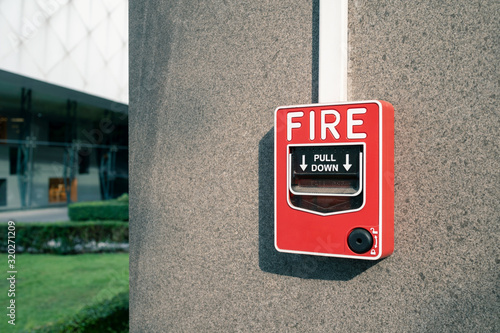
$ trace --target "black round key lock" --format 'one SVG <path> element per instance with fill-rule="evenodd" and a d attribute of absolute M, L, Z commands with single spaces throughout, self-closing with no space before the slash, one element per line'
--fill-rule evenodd
<path fill-rule="evenodd" d="M 373 244 L 373 240 L 372 236 L 368 230 L 361 228 L 357 228 L 352 230 L 348 237 L 348 244 L 350 249 L 354 252 L 359 254 L 364 253 L 371 249 Z"/>

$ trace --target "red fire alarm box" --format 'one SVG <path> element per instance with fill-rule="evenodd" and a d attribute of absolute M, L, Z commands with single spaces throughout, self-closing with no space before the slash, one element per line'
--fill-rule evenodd
<path fill-rule="evenodd" d="M 317 105 L 305 105 L 278 107 L 275 112 L 275 248 L 281 252 L 374 260 L 390 255 L 393 251 L 394 241 L 394 112 L 392 104 L 382 101 L 364 101 Z"/>

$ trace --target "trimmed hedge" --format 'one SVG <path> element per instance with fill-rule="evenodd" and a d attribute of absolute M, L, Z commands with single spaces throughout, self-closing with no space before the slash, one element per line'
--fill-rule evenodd
<path fill-rule="evenodd" d="M 123 194 L 117 198 L 116 197 L 116 201 L 123 202 L 128 204 L 129 202 L 129 197 L 128 193 L 125 193 Z"/>
<path fill-rule="evenodd" d="M 28 252 L 34 253 L 74 254 L 78 253 L 128 251 L 128 238 L 129 227 L 128 223 L 120 221 L 90 221 L 76 223 L 72 222 L 54 223 L 16 223 L 15 228 L 15 237 L 16 253 Z M 0 251 L 7 252 L 8 236 L 8 228 L 7 224 L 0 224 Z"/>
<path fill-rule="evenodd" d="M 128 221 L 129 217 L 129 212 L 128 197 L 127 195 L 127 200 L 115 200 L 103 201 L 87 202 L 75 203 L 68 205 L 68 215 L 72 221 L 104 220 L 111 220 Z"/>
<path fill-rule="evenodd" d="M 129 292 L 123 292 L 108 300 L 86 307 L 69 320 L 61 320 L 56 323 L 37 328 L 31 332 L 44 333 L 56 333 L 73 332 L 77 333 L 104 332 L 111 332 L 120 333 L 129 331 Z"/>

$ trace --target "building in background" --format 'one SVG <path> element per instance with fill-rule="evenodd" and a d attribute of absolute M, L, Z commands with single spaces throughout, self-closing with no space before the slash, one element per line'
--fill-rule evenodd
<path fill-rule="evenodd" d="M 11 209 L 48 206 L 80 201 L 110 199 L 128 191 L 128 2 L 122 0 L 106 1 L 64 1 L 48 0 L 24 1 L 0 1 L 0 209 Z"/>

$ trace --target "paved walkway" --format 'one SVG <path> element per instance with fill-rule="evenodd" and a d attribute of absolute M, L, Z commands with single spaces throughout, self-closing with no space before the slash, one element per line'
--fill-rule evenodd
<path fill-rule="evenodd" d="M 30 209 L 13 211 L 0 211 L 0 222 L 6 222 L 12 220 L 16 222 L 48 222 L 65 221 L 69 221 L 68 212 L 67 207 L 58 207 L 56 208 Z"/>

